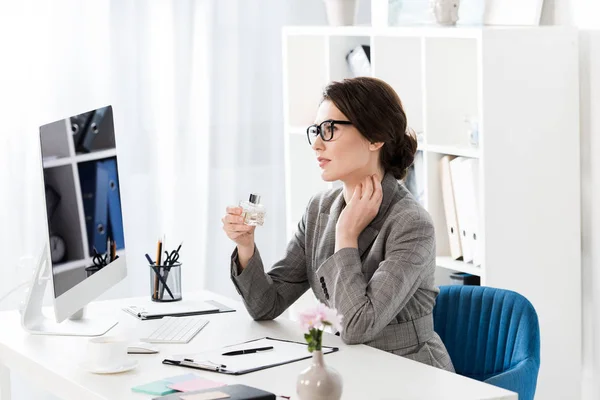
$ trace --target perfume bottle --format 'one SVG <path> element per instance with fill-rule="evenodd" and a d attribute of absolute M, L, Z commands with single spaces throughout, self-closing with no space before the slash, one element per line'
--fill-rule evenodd
<path fill-rule="evenodd" d="M 242 215 L 244 219 L 244 224 L 252 226 L 261 226 L 263 225 L 266 212 L 264 205 L 259 204 L 260 200 L 260 195 L 252 193 L 249 197 L 249 201 L 241 201 L 239 206 L 243 208 Z"/>

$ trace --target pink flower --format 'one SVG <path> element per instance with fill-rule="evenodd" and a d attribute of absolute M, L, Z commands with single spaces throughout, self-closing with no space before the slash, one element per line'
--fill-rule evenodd
<path fill-rule="evenodd" d="M 300 321 L 301 324 L 305 330 L 310 330 L 314 328 L 321 329 L 326 325 L 331 325 L 340 332 L 342 328 L 341 323 L 342 317 L 338 314 L 336 310 L 328 307 L 321 303 L 319 303 L 315 307 L 299 313 Z"/>

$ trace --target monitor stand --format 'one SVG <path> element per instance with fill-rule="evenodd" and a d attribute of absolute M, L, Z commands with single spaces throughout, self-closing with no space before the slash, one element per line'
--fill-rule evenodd
<path fill-rule="evenodd" d="M 38 260 L 34 274 L 30 285 L 30 289 L 26 296 L 25 305 L 21 312 L 21 325 L 27 332 L 37 335 L 89 336 L 100 336 L 104 334 L 118 323 L 115 319 L 103 319 L 97 318 L 91 319 L 83 318 L 75 320 L 69 319 L 59 323 L 45 316 L 42 310 L 43 300 L 46 289 L 46 284 L 50 277 L 52 267 L 49 258 L 48 243 L 46 243 Z M 46 276 L 44 276 L 44 271 L 48 271 Z"/>

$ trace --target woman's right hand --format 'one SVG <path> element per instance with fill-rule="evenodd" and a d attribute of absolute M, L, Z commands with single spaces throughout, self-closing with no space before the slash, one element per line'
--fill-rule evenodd
<path fill-rule="evenodd" d="M 236 243 L 239 251 L 244 250 L 254 252 L 254 234 L 255 226 L 248 226 L 243 223 L 242 211 L 243 211 L 241 207 L 230 206 L 226 208 L 226 214 L 222 219 L 223 225 L 223 229 L 229 238 Z"/>

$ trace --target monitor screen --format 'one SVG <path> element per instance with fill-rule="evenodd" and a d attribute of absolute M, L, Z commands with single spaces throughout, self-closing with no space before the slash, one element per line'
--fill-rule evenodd
<path fill-rule="evenodd" d="M 50 251 L 55 299 L 59 297 L 112 263 L 119 258 L 123 258 L 125 249 L 116 146 L 112 106 L 107 106 L 59 120 L 40 127 L 41 148 Z"/>

